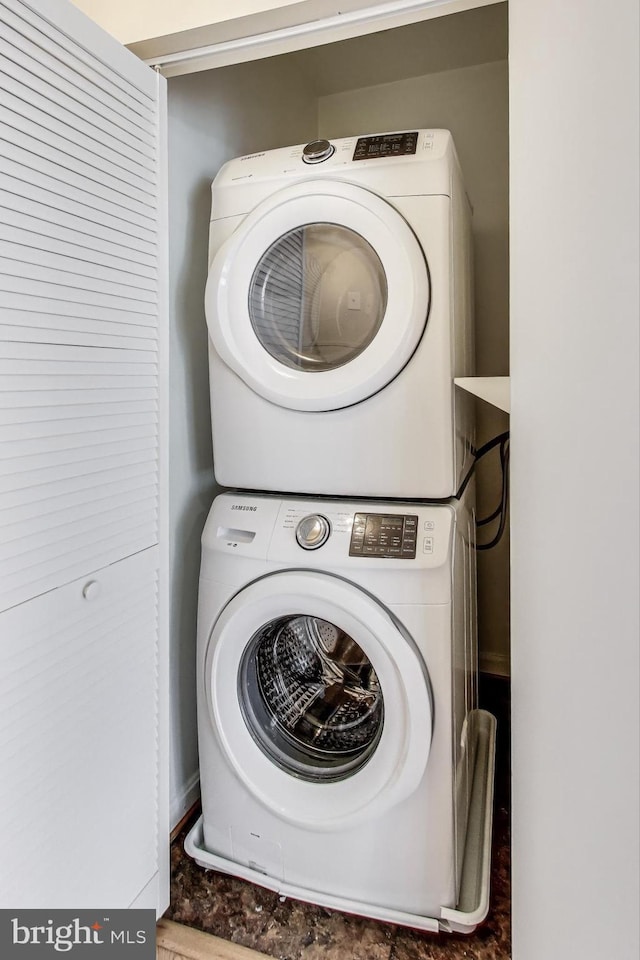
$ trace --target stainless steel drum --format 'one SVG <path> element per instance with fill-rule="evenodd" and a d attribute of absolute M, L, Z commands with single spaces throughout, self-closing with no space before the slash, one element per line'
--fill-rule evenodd
<path fill-rule="evenodd" d="M 373 753 L 381 735 L 384 717 L 383 698 L 375 670 L 360 646 L 346 633 L 334 624 L 311 616 L 294 615 L 270 621 L 251 638 L 241 662 L 238 691 L 242 712 L 252 736 L 264 752 L 285 770 L 304 779 L 333 781 L 344 778 L 362 767 Z"/>

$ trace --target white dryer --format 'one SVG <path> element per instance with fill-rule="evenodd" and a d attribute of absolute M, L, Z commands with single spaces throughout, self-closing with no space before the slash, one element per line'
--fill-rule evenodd
<path fill-rule="evenodd" d="M 292 499 L 231 493 L 216 498 L 204 530 L 198 626 L 198 724 L 203 815 L 187 838 L 186 850 L 203 865 L 249 879 L 284 894 L 342 910 L 426 929 L 472 930 L 487 913 L 494 718 L 476 709 L 475 590 L 472 518 L 467 501 L 436 505 Z"/>
<path fill-rule="evenodd" d="M 217 481 L 226 486 L 298 493 L 436 499 L 456 494 L 471 464 L 473 440 L 472 399 L 453 385 L 454 377 L 474 375 L 472 312 L 470 211 L 451 135 L 445 130 L 423 130 L 325 141 L 254 154 L 228 162 L 213 181 L 206 311 L 209 334 L 214 466 Z"/>

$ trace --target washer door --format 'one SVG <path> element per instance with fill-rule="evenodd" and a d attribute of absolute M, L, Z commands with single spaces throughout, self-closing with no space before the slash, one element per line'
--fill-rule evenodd
<path fill-rule="evenodd" d="M 228 366 L 258 394 L 271 402 L 291 409 L 315 411 L 338 409 L 359 402 L 379 391 L 400 372 L 416 349 L 427 322 L 430 290 L 427 266 L 417 239 L 403 217 L 383 199 L 365 189 L 343 182 L 305 181 L 278 192 L 257 207 L 218 251 L 209 272 L 205 300 L 208 328 L 215 349 Z"/>
<path fill-rule="evenodd" d="M 336 577 L 307 571 L 273 573 L 249 585 L 229 602 L 213 627 L 205 662 L 205 685 L 210 717 L 224 750 L 238 777 L 263 804 L 289 821 L 320 829 L 334 829 L 356 820 L 365 807 L 371 816 L 399 802 L 416 788 L 425 771 L 431 743 L 432 700 L 424 664 L 411 638 L 380 604 L 355 585 Z"/>

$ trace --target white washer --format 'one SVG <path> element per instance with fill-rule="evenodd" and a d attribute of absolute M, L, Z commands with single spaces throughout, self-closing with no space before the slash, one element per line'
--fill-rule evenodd
<path fill-rule="evenodd" d="M 476 709 L 475 584 L 470 493 L 461 501 L 438 505 L 293 499 L 230 493 L 216 498 L 204 530 L 198 629 L 198 723 L 203 816 L 188 838 L 187 850 L 201 863 L 311 902 L 426 929 L 472 929 L 487 912 L 491 774 L 490 751 L 476 764 L 479 732 L 488 715 Z M 473 829 L 472 851 L 463 863 L 472 781 L 482 807 Z M 462 885 L 466 890 L 466 914 L 459 913 Z"/>
<path fill-rule="evenodd" d="M 298 493 L 436 499 L 455 495 L 472 463 L 473 400 L 454 386 L 453 378 L 475 373 L 472 317 L 470 212 L 451 135 L 445 130 L 423 130 L 325 141 L 254 154 L 228 162 L 213 181 L 206 311 L 209 334 L 214 466 L 217 481 L 226 486 Z"/>

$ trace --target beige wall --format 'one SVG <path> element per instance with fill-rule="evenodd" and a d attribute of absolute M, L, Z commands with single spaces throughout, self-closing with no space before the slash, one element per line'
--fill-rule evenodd
<path fill-rule="evenodd" d="M 179 0 L 82 0 L 73 0 L 75 5 L 125 45 L 145 39 L 167 35 L 213 23 L 225 21 L 293 4 L 299 0 Z"/>
<path fill-rule="evenodd" d="M 508 375 L 509 338 L 508 273 L 508 68 L 505 60 L 431 74 L 321 97 L 319 101 L 319 136 L 332 137 L 418 127 L 443 127 L 452 130 L 473 209 L 475 276 L 477 374 L 481 376 Z M 478 554 L 480 654 L 482 667 L 492 672 L 509 673 L 508 540 L 506 536 L 496 549 Z M 480 516 L 491 513 L 499 499 L 500 477 L 495 454 L 479 467 L 478 504 Z M 477 400 L 479 444 L 510 427 L 508 416 Z M 480 539 L 489 539 L 483 530 Z"/>

